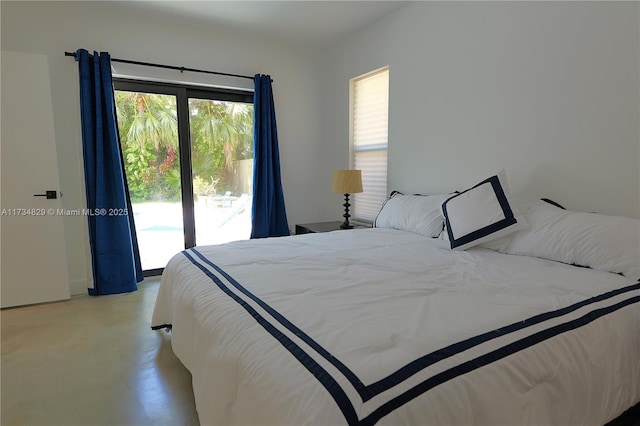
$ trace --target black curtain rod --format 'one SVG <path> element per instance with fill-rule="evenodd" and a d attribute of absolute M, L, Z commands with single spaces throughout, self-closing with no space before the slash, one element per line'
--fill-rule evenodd
<path fill-rule="evenodd" d="M 200 73 L 211 74 L 234 77 L 240 78 L 244 78 L 254 80 L 254 77 L 250 76 L 235 74 L 219 72 L 204 70 L 189 68 L 158 64 L 136 61 L 121 59 L 111 58 L 111 62 L 117 62 L 138 65 L 160 68 L 170 69 L 177 70 L 181 72 L 187 71 Z M 73 52 L 65 52 L 65 56 L 71 56 L 75 58 L 77 53 Z"/>

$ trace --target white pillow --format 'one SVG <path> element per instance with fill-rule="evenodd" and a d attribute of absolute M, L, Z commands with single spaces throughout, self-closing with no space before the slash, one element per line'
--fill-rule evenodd
<path fill-rule="evenodd" d="M 506 253 L 538 257 L 570 264 L 589 267 L 593 269 L 622 274 L 633 279 L 640 279 L 640 219 L 564 210 L 543 201 L 537 201 L 527 216 L 529 228 L 514 234 Z"/>
<path fill-rule="evenodd" d="M 450 246 L 452 250 L 463 250 L 499 238 L 526 227 L 525 220 L 510 200 L 508 186 L 504 169 L 497 174 L 450 198 L 443 203 L 441 209 Z"/>
<path fill-rule="evenodd" d="M 480 247 L 487 248 L 502 253 L 506 253 L 509 245 L 513 236 L 518 234 L 514 232 L 500 238 L 483 242 L 477 246 Z M 526 222 L 528 222 L 526 218 L 528 213 L 535 203 L 536 202 L 520 198 L 513 197 L 512 202 L 514 206 L 520 213 L 524 217 Z"/>
<path fill-rule="evenodd" d="M 441 232 L 443 228 L 443 219 L 440 213 L 440 206 L 451 194 L 431 195 L 405 195 L 395 191 L 382 207 L 374 223 L 374 227 L 397 229 L 415 233 L 432 238 L 437 237 Z"/>

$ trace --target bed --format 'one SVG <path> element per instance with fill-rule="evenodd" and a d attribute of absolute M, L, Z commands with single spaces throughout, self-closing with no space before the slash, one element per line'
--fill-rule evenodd
<path fill-rule="evenodd" d="M 620 218 L 613 221 L 600 215 L 575 218 L 583 213 L 570 212 L 540 201 L 519 210 L 507 192 L 496 197 L 499 209 L 510 203 L 508 216 L 516 217 L 490 229 L 497 239 L 475 231 L 477 243 L 470 242 L 464 216 L 478 196 L 476 188 L 500 189 L 500 177 L 460 193 L 428 197 L 398 195 L 384 206 L 374 228 L 236 242 L 218 246 L 196 247 L 174 255 L 164 270 L 152 320 L 152 328 L 171 328 L 173 351 L 191 373 L 200 424 L 356 425 L 495 424 L 605 424 L 640 402 L 640 258 L 638 219 Z M 577 232 L 564 232 L 558 244 L 545 248 L 552 253 L 562 245 L 579 246 L 568 255 L 582 268 L 541 252 L 535 240 L 557 234 L 563 220 L 540 223 L 541 215 L 570 216 Z M 586 226 L 588 238 L 614 235 L 612 254 L 593 253 L 583 234 Z M 632 229 L 629 248 L 617 237 Z M 509 226 L 517 229 L 499 233 Z"/>

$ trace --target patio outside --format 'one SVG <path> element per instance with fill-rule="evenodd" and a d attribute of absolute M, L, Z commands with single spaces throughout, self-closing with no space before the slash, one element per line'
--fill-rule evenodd
<path fill-rule="evenodd" d="M 182 223 L 182 205 L 178 202 L 147 202 L 133 204 L 133 210 L 141 256 L 141 261 L 144 269 L 163 268 L 172 256 L 184 249 L 184 237 Z M 214 197 L 199 197 L 194 206 L 196 221 L 196 242 L 199 246 L 203 245 L 220 244 L 238 240 L 249 239 L 251 232 L 251 214 L 252 198 L 247 194 L 243 194 L 239 197 L 228 196 Z"/>

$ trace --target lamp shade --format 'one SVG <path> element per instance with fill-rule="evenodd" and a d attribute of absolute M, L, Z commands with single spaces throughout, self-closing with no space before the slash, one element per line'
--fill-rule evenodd
<path fill-rule="evenodd" d="M 361 174 L 361 170 L 335 170 L 333 174 L 332 192 L 346 194 L 360 193 L 363 192 Z"/>

